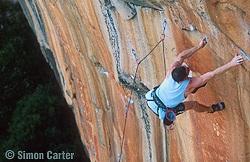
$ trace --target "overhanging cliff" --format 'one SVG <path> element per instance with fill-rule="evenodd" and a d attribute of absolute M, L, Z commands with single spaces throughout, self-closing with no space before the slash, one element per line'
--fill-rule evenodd
<path fill-rule="evenodd" d="M 149 162 L 164 161 L 250 161 L 250 81 L 250 63 L 249 59 L 250 49 L 250 2 L 246 0 L 189 0 L 179 1 L 157 0 L 26 0 L 19 0 L 24 12 L 40 44 L 44 56 L 54 71 L 66 100 L 73 110 L 80 135 L 91 160 L 101 162 L 112 161 L 118 161 L 123 134 L 123 128 L 125 121 L 124 117 L 128 102 L 131 102 L 126 125 L 125 138 L 121 160 L 129 162 L 145 161 Z M 178 53 L 197 44 L 205 35 L 208 39 L 208 45 L 185 61 L 192 69 L 193 76 L 198 76 L 214 69 L 230 61 L 236 53 L 241 54 L 245 60 L 243 64 L 214 79 L 194 95 L 189 95 L 188 100 L 196 100 L 206 105 L 224 101 L 227 107 L 224 111 L 212 114 L 198 113 L 191 111 L 179 116 L 175 123 L 176 127 L 174 131 L 167 131 L 160 120 L 146 107 L 144 96 L 146 91 L 161 83 L 164 78 L 164 67 L 161 44 L 155 49 L 151 55 L 141 63 L 137 76 L 136 84 L 133 84 L 133 77 L 137 66 L 136 61 L 144 57 L 159 41 L 162 34 L 164 21 L 166 21 L 164 47 L 167 69 L 176 57 Z M 130 99 L 130 90 L 135 91 Z"/>

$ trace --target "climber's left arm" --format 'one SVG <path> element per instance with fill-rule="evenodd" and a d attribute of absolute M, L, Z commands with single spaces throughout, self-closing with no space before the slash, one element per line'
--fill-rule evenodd
<path fill-rule="evenodd" d="M 191 56 L 200 49 L 202 48 L 207 44 L 206 39 L 207 38 L 203 38 L 200 43 L 196 46 L 186 50 L 180 53 L 177 58 L 179 57 L 179 59 L 181 62 L 182 60 L 181 65 L 182 63 L 184 59 L 189 57 Z"/>
<path fill-rule="evenodd" d="M 170 67 L 170 68 L 166 76 L 167 77 L 171 74 L 172 70 L 176 67 L 182 65 L 183 62 L 185 58 L 187 58 L 191 56 L 200 49 L 204 47 L 207 43 L 206 38 L 203 38 L 200 43 L 196 46 L 186 50 L 182 52 L 178 55 L 176 59 Z"/>

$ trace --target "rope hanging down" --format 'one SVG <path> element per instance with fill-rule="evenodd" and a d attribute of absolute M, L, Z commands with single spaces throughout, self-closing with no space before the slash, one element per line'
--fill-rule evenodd
<path fill-rule="evenodd" d="M 158 45 L 162 42 L 163 52 L 164 63 L 165 75 L 166 77 L 166 66 L 165 61 L 164 46 L 165 32 L 166 24 L 166 20 L 164 20 L 163 27 L 163 31 L 162 36 L 160 40 L 151 50 L 147 55 L 142 58 L 139 62 L 136 60 L 137 65 L 136 70 L 133 81 L 133 86 L 134 86 L 136 79 L 137 74 L 139 67 L 140 64 L 151 54 Z M 125 121 L 123 131 L 123 136 L 121 145 L 121 149 L 120 154 L 118 158 L 118 161 L 120 162 L 123 148 L 125 136 L 126 125 L 127 121 L 127 115 L 129 111 L 130 100 L 132 96 L 133 91 L 131 90 L 130 96 L 128 101 L 127 108 L 125 112 Z"/>

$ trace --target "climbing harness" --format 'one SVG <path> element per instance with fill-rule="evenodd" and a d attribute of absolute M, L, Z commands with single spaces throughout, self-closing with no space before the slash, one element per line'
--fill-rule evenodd
<path fill-rule="evenodd" d="M 157 112 L 154 112 L 154 111 L 148 104 L 148 107 L 155 113 L 159 116 L 159 110 L 161 107 L 162 111 L 166 112 L 166 114 L 164 120 L 164 124 L 168 126 L 172 124 L 173 124 L 174 120 L 176 119 L 177 113 L 180 113 L 178 109 L 180 106 L 180 104 L 175 107 L 170 109 L 166 106 L 165 105 L 160 99 L 157 95 L 156 92 L 156 91 L 159 86 L 157 86 L 152 90 L 151 95 L 152 99 L 147 99 L 147 101 L 149 101 L 154 102 L 157 106 Z"/>
<path fill-rule="evenodd" d="M 156 93 L 156 91 L 159 86 L 158 86 L 154 88 L 153 89 L 153 90 L 151 94 L 152 98 L 153 96 L 153 101 L 158 105 L 158 109 L 159 107 L 164 109 L 168 109 L 165 105 L 159 98 Z"/>
<path fill-rule="evenodd" d="M 162 43 L 163 51 L 164 64 L 165 74 L 166 77 L 166 67 L 165 60 L 164 47 L 165 31 L 167 22 L 165 18 L 163 25 L 163 32 L 161 38 L 160 36 L 160 41 L 152 48 L 148 54 L 143 57 L 140 61 L 136 60 L 137 65 L 133 81 L 133 87 L 136 81 L 136 78 L 139 67 L 140 64 L 149 56 L 160 43 Z M 120 162 L 123 149 L 123 147 L 125 136 L 123 135 L 125 135 L 127 120 L 127 115 L 129 111 L 130 100 L 129 102 L 128 100 L 128 105 L 127 103 L 124 119 L 125 117 L 125 121 L 123 129 L 123 134 L 121 146 L 120 148 L 121 148 L 120 154 L 118 158 L 118 162 Z M 131 89 L 130 96 L 129 98 L 131 98 L 133 92 Z"/>

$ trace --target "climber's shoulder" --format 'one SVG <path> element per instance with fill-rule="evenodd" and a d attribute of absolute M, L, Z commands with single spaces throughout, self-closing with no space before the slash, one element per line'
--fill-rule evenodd
<path fill-rule="evenodd" d="M 201 78 L 199 77 L 194 77 L 190 78 L 190 81 L 187 87 L 188 88 L 192 89 L 195 88 L 196 88 L 203 85 L 204 84 Z"/>

